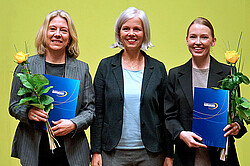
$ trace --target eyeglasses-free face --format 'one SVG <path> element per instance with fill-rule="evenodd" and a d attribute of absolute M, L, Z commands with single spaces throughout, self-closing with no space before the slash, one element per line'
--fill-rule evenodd
<path fill-rule="evenodd" d="M 136 50 L 140 49 L 143 41 L 144 35 L 143 24 L 140 18 L 139 17 L 135 17 L 130 19 L 122 25 L 120 32 L 120 37 L 122 41 L 123 45 L 126 50 Z"/>
<path fill-rule="evenodd" d="M 214 46 L 216 41 L 216 38 L 212 38 L 211 31 L 207 26 L 200 24 L 194 24 L 190 27 L 188 35 L 186 39 L 187 45 L 189 50 L 192 55 L 192 56 L 197 57 L 206 56 L 210 55 L 210 50 L 211 46 Z"/>
<path fill-rule="evenodd" d="M 70 36 L 67 22 L 65 19 L 59 16 L 55 17 L 54 17 L 50 22 L 48 26 L 46 43 L 46 47 L 48 51 L 64 51 L 65 53 L 65 49 L 68 44 L 70 40 Z"/>

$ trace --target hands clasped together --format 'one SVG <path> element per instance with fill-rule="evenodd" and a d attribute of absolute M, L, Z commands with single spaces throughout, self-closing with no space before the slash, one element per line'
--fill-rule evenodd
<path fill-rule="evenodd" d="M 52 127 L 52 129 L 55 135 L 58 136 L 62 136 L 66 135 L 72 131 L 76 129 L 76 125 L 70 120 L 65 119 L 61 119 L 57 121 L 52 121 L 52 122 L 55 126 Z M 36 121 L 40 122 L 38 121 L 46 122 L 46 121 L 48 117 L 48 113 L 47 113 L 41 109 L 37 108 L 38 107 L 35 107 L 31 108 L 28 114 L 28 118 L 31 120 Z"/>

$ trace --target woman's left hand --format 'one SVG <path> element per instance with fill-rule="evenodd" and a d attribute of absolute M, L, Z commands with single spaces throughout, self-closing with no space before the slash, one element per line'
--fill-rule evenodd
<path fill-rule="evenodd" d="M 52 123 L 56 126 L 52 127 L 52 129 L 53 131 L 56 136 L 63 136 L 67 134 L 76 129 L 76 125 L 70 120 L 64 119 L 59 119 L 61 120 L 54 122 L 56 121 L 52 121 Z"/>
<path fill-rule="evenodd" d="M 238 135 L 239 132 L 241 128 L 239 124 L 237 122 L 233 122 L 233 123 L 227 125 L 223 130 L 223 131 L 227 131 L 224 135 L 224 137 L 227 137 L 229 135 Z"/>

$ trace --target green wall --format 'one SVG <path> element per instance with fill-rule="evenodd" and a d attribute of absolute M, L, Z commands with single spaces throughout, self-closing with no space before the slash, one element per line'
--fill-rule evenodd
<path fill-rule="evenodd" d="M 13 71 L 16 65 L 13 61 L 13 56 L 15 52 L 13 45 L 15 44 L 19 50 L 25 50 L 24 43 L 27 40 L 31 56 L 35 53 L 34 41 L 37 31 L 41 25 L 45 17 L 51 10 L 62 9 L 68 12 L 73 19 L 78 33 L 80 48 L 80 54 L 79 59 L 88 63 L 90 67 L 90 71 L 93 77 L 99 62 L 103 58 L 109 56 L 119 51 L 119 49 L 112 49 L 108 47 L 114 42 L 114 28 L 115 20 L 122 11 L 131 6 L 134 6 L 145 11 L 151 23 L 152 43 L 156 46 L 149 50 L 148 54 L 164 62 L 168 71 L 172 67 L 185 63 L 191 57 L 185 42 L 186 30 L 191 21 L 197 17 L 202 16 L 208 18 L 212 23 L 215 29 L 215 34 L 217 38 L 217 42 L 212 51 L 212 55 L 221 62 L 224 62 L 224 53 L 227 48 L 227 42 L 229 41 L 231 48 L 236 48 L 239 36 L 241 31 L 243 32 L 242 44 L 243 52 L 245 56 L 245 63 L 244 72 L 250 77 L 250 48 L 248 44 L 250 43 L 250 18 L 250 4 L 249 0 L 177 0 L 173 1 L 167 0 L 70 0 L 62 0 L 58 1 L 54 0 L 44 0 L 40 1 L 30 0 L 0 0 L 0 40 L 0 61 L 1 63 L 0 68 L 1 72 L 0 77 L 1 83 L 0 110 L 0 129 L 1 133 L 0 138 L 1 147 L 0 154 L 0 165 L 9 166 L 15 166 L 20 165 L 18 160 L 10 157 L 12 140 L 18 121 L 11 117 L 8 112 L 8 105 Z M 246 166 L 250 165 L 248 157 L 250 153 L 250 134 L 246 134 L 244 137 L 236 141 L 238 155 L 242 166 Z M 250 87 L 241 86 L 242 94 L 250 100 Z"/>

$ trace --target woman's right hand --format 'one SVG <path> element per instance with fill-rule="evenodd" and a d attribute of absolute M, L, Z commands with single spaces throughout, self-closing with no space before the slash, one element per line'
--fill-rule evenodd
<path fill-rule="evenodd" d="M 194 133 L 190 131 L 183 131 L 179 134 L 179 138 L 185 142 L 190 148 L 193 147 L 197 148 L 201 147 L 206 148 L 208 147 L 204 144 L 200 143 L 195 140 L 196 138 L 198 141 L 202 141 L 202 138 L 197 135 Z"/>
<path fill-rule="evenodd" d="M 33 107 L 29 110 L 28 117 L 30 120 L 39 121 L 37 122 L 41 121 L 46 122 L 46 121 L 48 117 L 48 113 L 47 113 L 41 109 L 36 107 Z"/>
<path fill-rule="evenodd" d="M 91 162 L 91 166 L 102 166 L 102 157 L 100 153 L 93 153 Z"/>

